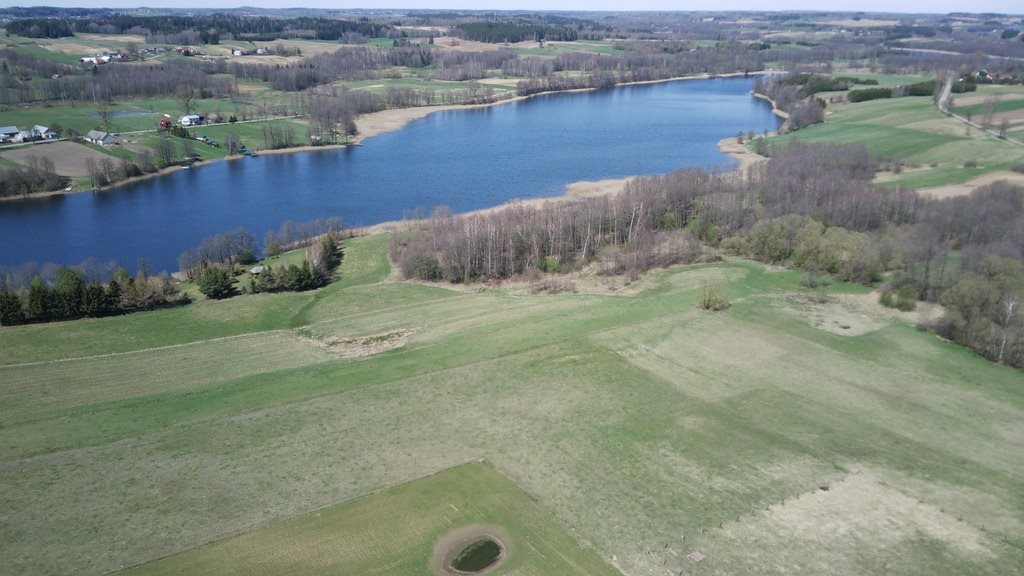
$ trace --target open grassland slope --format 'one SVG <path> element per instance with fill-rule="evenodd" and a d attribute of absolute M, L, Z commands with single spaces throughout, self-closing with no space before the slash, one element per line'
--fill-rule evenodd
<path fill-rule="evenodd" d="M 306 576 L 348 574 L 391 576 L 397 574 L 424 574 L 429 560 L 435 556 L 435 547 L 449 535 L 478 527 L 480 532 L 497 534 L 508 559 L 501 564 L 501 574 L 528 576 L 612 576 L 618 573 L 591 550 L 582 549 L 572 536 L 531 497 L 485 464 L 470 463 L 364 498 L 312 512 L 291 520 L 126 571 L 125 575 L 235 574 L 284 576 L 292 574 Z"/>
<path fill-rule="evenodd" d="M 391 281 L 383 236 L 347 241 L 341 281 L 315 292 L 250 296 L 122 317 L 0 329 L 0 486 L 0 573 L 106 573 L 270 526 L 222 545 L 271 538 L 286 526 L 320 527 L 305 512 L 352 500 L 483 458 L 570 531 L 579 544 L 629 575 L 699 574 L 1013 574 L 1024 562 L 1024 376 L 889 317 L 843 307 L 866 289 L 836 283 L 826 304 L 800 295 L 800 275 L 745 262 L 672 268 L 647 275 L 628 291 L 533 296 L 499 288 L 466 290 Z M 708 282 L 723 283 L 731 308 L 714 314 L 697 308 L 702 288 Z M 370 562 L 378 552 L 344 536 L 324 551 Z M 513 507 L 500 522 L 532 524 L 530 507 Z M 338 351 L 354 341 L 382 352 L 354 357 Z M 425 539 L 396 544 L 399 556 L 423 553 Z M 426 567 L 400 563 L 380 573 L 423 574 Z M 686 557 L 695 550 L 708 556 L 698 564 Z M 511 562 L 493 573 L 517 574 Z M 414 510 L 402 522 L 421 522 Z"/>
<path fill-rule="evenodd" d="M 884 99 L 858 103 L 832 104 L 825 122 L 770 139 L 772 145 L 782 145 L 795 140 L 811 143 L 822 142 L 838 144 L 864 144 L 875 158 L 887 161 L 901 161 L 906 165 L 899 174 L 887 174 L 881 180 L 888 184 L 920 189 L 962 183 L 992 172 L 1009 170 L 1024 163 L 1024 148 L 1000 140 L 975 129 L 968 130 L 964 124 L 939 112 L 929 97 L 906 97 L 895 99 Z M 975 121 L 981 121 L 976 114 Z"/>

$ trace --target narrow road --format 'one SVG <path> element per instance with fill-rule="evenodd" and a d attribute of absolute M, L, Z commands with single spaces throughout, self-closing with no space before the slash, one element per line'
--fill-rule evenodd
<path fill-rule="evenodd" d="M 1024 147 L 1024 143 L 1016 138 L 1006 137 L 1000 137 L 999 133 L 990 129 L 984 127 L 972 121 L 949 110 L 948 103 L 955 80 L 953 76 L 949 76 L 946 80 L 939 98 L 937 104 L 939 111 L 967 125 L 975 128 L 994 137 L 999 140 L 1014 145 Z"/>

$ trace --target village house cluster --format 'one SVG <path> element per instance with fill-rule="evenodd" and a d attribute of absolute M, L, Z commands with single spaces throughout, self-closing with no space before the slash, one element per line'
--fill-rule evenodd
<path fill-rule="evenodd" d="M 207 53 L 200 49 L 190 46 L 178 46 L 173 48 L 161 47 L 147 47 L 141 48 L 135 53 L 130 53 L 123 51 L 103 51 L 87 56 L 80 57 L 79 62 L 84 65 L 102 65 L 120 61 L 130 61 L 134 59 L 144 59 L 170 52 L 186 57 L 201 56 L 207 56 Z M 266 55 L 271 54 L 271 50 L 261 47 L 245 49 L 235 47 L 231 51 L 232 56 Z"/>
<path fill-rule="evenodd" d="M 984 69 L 982 69 L 975 74 L 974 80 L 979 83 L 1016 84 L 1016 80 L 1012 74 L 1006 73 L 994 73 Z"/>
<path fill-rule="evenodd" d="M 14 126 L 8 126 L 0 127 L 0 143 L 22 143 L 53 139 L 59 136 L 47 127 L 39 125 L 36 125 L 28 129 L 22 130 Z"/>
<path fill-rule="evenodd" d="M 117 61 L 130 59 L 127 53 L 121 52 L 98 52 L 92 56 L 87 56 L 79 59 L 80 63 L 85 64 L 101 65 L 109 63 L 112 61 Z"/>

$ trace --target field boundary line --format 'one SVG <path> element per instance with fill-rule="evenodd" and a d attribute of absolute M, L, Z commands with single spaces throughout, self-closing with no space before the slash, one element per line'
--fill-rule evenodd
<path fill-rule="evenodd" d="M 180 348 L 196 344 L 201 344 L 278 333 L 285 333 L 297 335 L 297 331 L 307 327 L 379 313 L 379 311 L 372 312 L 361 312 L 343 315 L 328 319 L 304 324 L 290 328 L 282 328 L 244 333 L 179 343 L 175 344 L 93 355 L 62 358 L 10 364 L 0 364 L 0 369 L 25 367 L 59 363 L 115 357 L 147 352 Z M 399 310 L 424 304 L 422 301 L 393 307 L 385 310 Z M 439 298 L 438 301 L 446 298 Z M 432 302 L 436 300 L 428 300 Z"/>
<path fill-rule="evenodd" d="M 120 352 L 116 352 L 87 356 L 72 357 L 11 364 L 0 365 L 0 369 L 25 367 L 49 364 L 115 357 L 147 352 L 180 348 L 193 345 L 272 334 L 277 333 L 292 333 L 293 329 L 276 329 L 270 330 L 245 333 L 167 345 Z"/>
<path fill-rule="evenodd" d="M 258 523 L 247 529 L 226 534 L 178 551 L 106 572 L 104 576 L 108 576 L 179 555 L 184 554 L 215 543 L 234 539 L 256 531 L 280 525 L 307 515 L 381 494 L 385 492 L 442 474 L 464 466 L 478 464 L 488 467 L 518 489 L 528 494 L 524 489 L 490 464 L 483 456 L 452 465 L 427 474 L 384 486 L 358 496 L 322 505 L 288 516 L 272 519 Z"/>

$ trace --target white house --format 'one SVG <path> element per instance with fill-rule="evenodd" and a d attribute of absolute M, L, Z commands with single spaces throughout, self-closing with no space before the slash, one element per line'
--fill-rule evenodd
<path fill-rule="evenodd" d="M 84 64 L 105 64 L 110 62 L 111 58 L 110 56 L 106 56 L 102 56 L 84 57 L 80 58 L 80 62 Z"/>
<path fill-rule="evenodd" d="M 52 139 L 56 137 L 56 134 L 47 127 L 39 125 L 36 125 L 31 128 L 31 131 L 36 139 Z"/>
<path fill-rule="evenodd" d="M 179 122 L 180 126 L 197 126 L 202 124 L 203 118 L 198 115 L 192 114 L 180 117 Z"/>
<path fill-rule="evenodd" d="M 115 138 L 112 134 L 95 130 L 90 130 L 83 138 L 88 142 L 105 146 L 111 145 L 115 143 Z"/>

